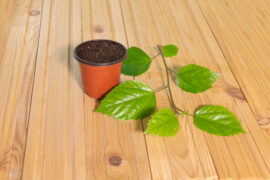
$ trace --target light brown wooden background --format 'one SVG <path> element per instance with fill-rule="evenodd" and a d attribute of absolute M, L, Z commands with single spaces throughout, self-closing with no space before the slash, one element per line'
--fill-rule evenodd
<path fill-rule="evenodd" d="M 0 0 L 0 179 L 47 180 L 91 179 L 95 180 L 112 179 L 154 179 L 158 180 L 185 179 L 236 179 L 243 178 L 270 179 L 270 1 L 266 0 Z M 77 63 L 72 56 L 73 49 L 80 42 L 96 38 L 104 38 L 116 40 L 128 46 L 139 46 L 152 56 L 157 53 L 156 44 L 176 43 L 180 50 L 178 56 L 168 60 L 171 68 L 177 71 L 178 68 L 189 63 L 194 63 L 204 66 L 222 74 L 210 91 L 196 95 L 181 91 L 174 83 L 172 89 L 177 106 L 192 112 L 200 105 L 209 104 L 217 104 L 226 106 L 237 115 L 247 133 L 232 137 L 218 137 L 207 134 L 194 127 L 191 117 L 178 117 L 182 128 L 175 137 L 163 138 L 143 134 L 147 120 L 122 122 L 93 112 L 97 102 L 84 94 L 81 88 L 80 76 Z M 136 79 L 150 84 L 152 88 L 158 88 L 166 83 L 164 71 L 161 60 L 157 58 L 153 62 L 149 71 Z M 167 91 L 157 93 L 158 107 L 169 107 Z M 122 76 L 122 81 L 131 78 Z"/>

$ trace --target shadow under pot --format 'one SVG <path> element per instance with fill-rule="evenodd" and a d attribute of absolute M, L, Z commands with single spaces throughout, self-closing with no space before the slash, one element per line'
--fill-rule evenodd
<path fill-rule="evenodd" d="M 77 46 L 74 51 L 74 56 L 79 62 L 82 80 L 84 90 L 86 94 L 93 98 L 98 99 L 105 95 L 105 94 L 115 86 L 119 84 L 120 79 L 121 67 L 123 62 L 127 56 L 127 51 L 125 47 L 121 44 L 117 42 L 110 40 L 91 40 L 82 43 Z"/>

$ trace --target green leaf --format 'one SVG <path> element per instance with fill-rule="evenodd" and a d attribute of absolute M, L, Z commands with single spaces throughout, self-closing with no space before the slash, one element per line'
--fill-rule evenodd
<path fill-rule="evenodd" d="M 124 74 L 130 76 L 137 76 L 145 72 L 149 69 L 150 66 L 152 61 L 150 57 L 141 49 L 137 47 L 132 47 L 128 49 L 128 55 L 127 59 L 123 62 L 122 67 L 122 71 L 121 69 L 122 74 Z"/>
<path fill-rule="evenodd" d="M 178 132 L 179 128 L 179 123 L 177 118 L 172 110 L 168 108 L 163 108 L 161 109 L 155 113 L 149 121 L 148 126 L 145 132 L 146 133 L 154 135 L 163 136 L 172 136 L 176 134 Z"/>
<path fill-rule="evenodd" d="M 213 86 L 212 85 L 220 75 L 219 74 L 208 69 L 204 67 L 194 64 L 190 64 L 183 67 L 178 71 L 178 75 L 177 79 L 178 81 L 178 85 L 182 90 L 193 93 L 197 93 L 205 91 L 211 88 Z"/>
<path fill-rule="evenodd" d="M 162 50 L 163 54 L 165 57 L 169 57 L 176 56 L 178 52 L 178 47 L 175 45 L 171 44 L 169 45 L 163 46 Z"/>
<path fill-rule="evenodd" d="M 226 108 L 222 106 L 214 105 L 206 105 L 208 106 L 204 106 L 198 110 L 196 112 L 194 116 L 194 122 L 195 126 L 202 130 L 214 135 L 221 136 L 226 136 L 233 135 L 241 133 L 245 133 L 240 123 L 234 114 Z"/>
<path fill-rule="evenodd" d="M 116 119 L 127 120 L 131 119 L 135 119 L 135 120 L 144 118 L 152 114 L 156 107 L 156 98 L 154 93 L 152 89 L 147 85 L 141 82 L 129 80 L 122 84 L 116 87 L 110 92 L 106 96 L 102 101 L 96 112 L 100 112 L 111 116 Z"/>

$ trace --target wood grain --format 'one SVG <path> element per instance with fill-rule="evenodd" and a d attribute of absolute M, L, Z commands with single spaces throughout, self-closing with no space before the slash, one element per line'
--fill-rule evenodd
<path fill-rule="evenodd" d="M 70 96 L 71 92 L 71 85 L 74 80 L 69 72 L 71 62 L 69 57 L 70 53 L 69 43 L 70 45 L 69 32 L 65 30 L 69 28 L 70 22 L 69 17 L 70 9 L 69 2 L 51 1 L 44 1 L 44 8 L 42 16 L 41 34 L 40 38 L 36 69 L 35 82 L 33 93 L 32 109 L 31 109 L 26 152 L 25 157 L 25 162 L 23 175 L 23 179 L 38 179 L 44 176 L 45 179 L 72 178 L 73 168 L 73 128 L 72 105 Z M 62 7 L 60 11 L 54 11 L 58 7 Z M 62 21 L 66 22 L 61 24 L 57 21 Z M 60 41 L 55 37 L 58 37 L 62 40 Z"/>
<path fill-rule="evenodd" d="M 212 179 L 270 179 L 270 128 L 269 70 L 270 44 L 269 31 L 270 3 L 265 0 L 241 0 L 235 1 L 217 0 L 153 0 L 149 1 L 113 0 L 18 0 L 14 1 L 0 0 L 0 82 L 1 86 L 0 91 L 0 179 L 21 179 L 25 180 L 38 179 L 101 179 Z M 217 104 L 226 106 L 238 117 L 247 134 L 230 137 L 217 137 L 203 132 L 195 127 L 190 117 L 178 117 L 181 127 L 177 135 L 169 138 L 154 137 L 143 133 L 149 119 L 122 122 L 94 111 L 100 102 L 90 98 L 83 92 L 78 63 L 73 59 L 73 50 L 78 43 L 92 39 L 112 39 L 120 42 L 128 47 L 138 46 L 145 50 L 152 57 L 159 53 L 156 45 L 177 44 L 179 48 L 179 56 L 165 59 L 172 70 L 176 71 L 185 64 L 194 63 L 207 67 L 214 71 L 219 72 L 221 76 L 210 90 L 196 95 L 181 91 L 176 84 L 176 76 L 170 73 L 171 89 L 177 106 L 193 113 L 199 106 L 207 104 Z M 135 79 L 145 82 L 155 89 L 166 84 L 165 70 L 160 57 L 155 57 L 149 71 Z M 156 93 L 158 108 L 170 107 L 167 89 Z M 134 78 L 121 75 L 121 82 Z"/>
<path fill-rule="evenodd" d="M 38 54 L 42 60 L 38 61 L 36 77 L 37 83 L 35 84 L 33 98 L 33 107 L 31 113 L 31 123 L 29 127 L 27 152 L 25 162 L 24 175 L 24 179 L 35 179 L 40 178 L 51 179 L 68 178 L 104 179 L 107 177 L 112 179 L 120 177 L 133 179 L 139 176 L 146 178 L 146 179 L 151 177 L 143 133 L 131 133 L 133 126 L 137 126 L 137 122 L 124 123 L 102 115 L 93 112 L 97 102 L 87 96 L 82 94 L 81 84 L 77 62 L 73 60 L 71 51 L 80 41 L 95 38 L 106 38 L 115 39 L 123 43 L 126 42 L 123 32 L 123 28 L 120 4 L 113 4 L 107 1 L 72 1 L 68 2 L 48 1 L 44 3 L 44 12 L 41 30 L 42 36 L 40 40 L 40 50 Z M 119 165 L 114 163 L 119 159 Z M 109 9 L 101 9 L 106 6 Z M 140 153 L 134 153 L 135 149 Z M 39 133 L 38 137 L 33 135 Z M 64 31 L 69 28 L 71 31 Z M 59 37 L 63 41 L 58 41 Z M 81 15 L 79 12 L 82 7 Z M 92 10 L 93 5 L 96 8 Z M 63 17 L 66 18 L 63 23 Z M 113 25 L 112 21 L 117 23 Z M 136 162 L 140 162 L 137 166 Z"/>
<path fill-rule="evenodd" d="M 178 61 L 172 61 L 173 67 L 178 67 L 178 68 L 187 63 L 197 63 L 208 67 L 218 72 L 222 72 L 224 75 L 224 79 L 219 81 L 221 87 L 216 87 L 203 95 L 199 95 L 200 100 L 189 94 L 183 93 L 186 97 L 186 101 L 182 101 L 185 105 L 188 100 L 192 99 L 192 103 L 197 102 L 197 106 L 201 104 L 221 104 L 232 108 L 236 114 L 240 114 L 243 108 L 249 114 L 249 118 L 240 119 L 246 128 L 245 122 L 249 123 L 251 121 L 255 119 L 251 111 L 246 103 L 236 102 L 225 91 L 231 87 L 238 86 L 226 61 L 222 55 L 217 44 L 212 44 L 210 46 L 205 42 L 215 43 L 208 27 L 203 20 L 203 16 L 196 5 L 190 1 L 180 1 L 172 1 L 170 8 L 166 9 L 169 4 L 160 2 L 160 10 L 155 10 L 153 2 L 151 7 L 156 18 L 156 23 L 155 25 L 150 19 L 146 24 L 145 17 L 141 18 L 148 27 L 144 25 L 145 33 L 141 31 L 137 34 L 144 35 L 142 39 L 150 39 L 158 43 L 159 41 L 152 37 L 152 33 L 156 38 L 155 29 L 159 27 L 159 32 L 166 37 L 162 38 L 170 44 L 169 40 L 173 41 L 177 39 L 182 51 L 184 57 Z M 220 178 L 235 177 L 269 177 L 268 171 L 264 161 L 251 135 L 240 136 L 232 138 L 224 138 L 222 139 L 207 135 L 203 135 L 197 129 L 193 128 L 195 143 L 197 143 L 198 151 L 201 155 L 200 158 L 208 159 L 212 157 L 202 156 L 202 154 L 208 146 L 211 154 L 214 158 L 216 169 Z M 212 55 L 221 55 L 222 60 L 219 60 L 220 67 L 215 67 L 215 56 Z M 141 11 L 136 14 L 145 14 L 147 11 L 150 15 L 152 11 L 148 9 L 143 12 L 141 6 L 136 7 Z M 206 144 L 201 144 L 205 136 Z M 219 156 L 225 159 L 223 160 L 217 160 Z M 165 35 L 170 34 L 170 28 L 172 28 L 170 37 Z M 163 17 L 160 16 L 164 9 Z M 224 173 L 224 168 L 229 174 Z M 216 149 L 211 147 L 223 147 Z M 137 17 L 137 22 L 140 27 L 139 21 Z M 163 19 L 165 19 L 163 22 L 158 22 Z M 198 18 L 200 23 L 196 23 Z M 176 34 L 177 30 L 181 32 Z M 237 143 L 239 147 L 235 148 Z M 136 12 L 136 8 L 132 10 Z M 170 16 L 170 12 L 174 13 Z M 188 13 L 188 17 L 184 15 Z M 197 30 L 201 28 L 201 32 Z M 221 96 L 223 100 L 220 102 Z M 159 26 L 156 24 L 162 24 Z M 169 25 L 163 25 L 167 23 Z M 178 26 L 179 30 L 175 26 Z M 196 106 L 192 108 L 194 110 Z M 181 176 L 177 174 L 177 177 Z M 148 5 L 143 5 L 144 7 Z M 135 36 L 127 34 L 130 36 Z M 152 79 L 157 79 L 156 77 Z"/>
<path fill-rule="evenodd" d="M 0 5 L 1 15 L 0 22 L 1 26 L 0 39 L 0 82 L 2 86 L 0 90 L 0 140 L 1 144 L 0 149 L 0 179 L 19 179 L 23 168 L 23 164 L 26 138 L 29 113 L 31 105 L 31 101 L 33 82 L 33 78 L 35 70 L 36 55 L 38 43 L 40 24 L 40 12 L 42 9 L 42 0 L 25 1 L 1 1 Z M 33 11 L 39 12 L 33 16 Z"/>
<path fill-rule="evenodd" d="M 199 160 L 197 150 L 194 143 L 191 141 L 185 141 L 188 139 L 192 140 L 192 135 L 188 124 L 186 120 L 180 120 L 180 122 L 183 126 L 177 135 L 171 138 L 162 138 L 146 135 L 146 140 L 153 179 L 174 179 L 181 178 L 179 179 L 194 178 L 203 178 L 203 173 L 202 168 Z M 146 1 L 137 1 L 131 2 L 121 1 L 123 5 L 123 12 L 129 45 L 132 46 L 140 46 L 152 56 L 158 54 L 156 45 L 162 43 L 162 38 L 159 32 L 159 26 L 163 23 L 158 21 L 154 17 L 160 18 L 154 8 L 158 8 L 158 4 L 152 2 L 151 4 Z M 150 83 L 153 89 L 166 85 L 166 79 L 164 76 L 164 68 L 160 59 L 156 58 L 152 64 L 149 72 L 135 79 Z M 158 101 L 158 108 L 169 107 L 167 92 L 163 91 L 156 94 Z M 208 159 L 210 162 L 208 167 L 212 173 L 210 176 L 216 177 L 215 170 L 211 160 L 210 153 Z M 144 120 L 144 128 L 146 128 L 147 120 Z M 144 16 L 147 12 L 148 16 Z"/>
<path fill-rule="evenodd" d="M 269 154 L 270 148 L 270 142 L 269 129 L 268 127 L 270 114 L 269 107 L 269 82 L 269 70 L 269 60 L 270 56 L 269 51 L 269 31 L 265 30 L 270 27 L 269 20 L 269 14 L 266 9 L 270 4 L 266 1 L 247 1 L 229 2 L 221 1 L 217 3 L 214 1 L 198 1 L 198 2 L 213 33 L 222 50 L 222 51 L 240 86 L 247 101 L 255 116 L 249 121 L 247 121 L 247 125 L 251 132 L 253 137 L 256 142 L 257 146 L 260 151 L 269 170 L 270 160 Z M 248 18 L 243 14 L 248 11 L 255 15 Z"/>
<path fill-rule="evenodd" d="M 239 88 L 227 64 L 215 41 L 207 24 L 203 19 L 203 17 L 195 1 L 187 1 L 194 18 L 201 30 L 197 34 L 201 34 L 202 38 L 200 38 L 193 33 L 191 37 L 195 37 L 196 41 L 191 41 L 187 38 L 185 41 L 190 44 L 190 48 L 188 50 L 193 61 L 198 64 L 206 65 L 213 70 L 220 72 L 222 76 L 217 83 L 221 83 L 206 93 L 207 95 L 208 103 L 215 104 L 221 104 L 231 108 L 233 111 L 239 118 L 248 133 L 244 136 L 237 136 L 233 138 L 224 138 L 224 144 L 227 148 L 232 158 L 232 166 L 227 167 L 231 167 L 235 164 L 235 168 L 238 172 L 238 176 L 241 178 L 252 177 L 269 177 L 269 173 L 264 161 L 260 154 L 261 149 L 257 145 L 258 139 L 254 140 L 254 132 L 262 136 L 261 131 L 255 127 L 258 127 L 250 122 L 256 121 L 247 103 L 241 99 L 227 94 L 228 90 L 233 87 Z M 221 147 L 221 139 L 216 137 L 207 135 L 207 139 L 209 148 L 214 147 L 211 145 L 213 142 L 216 147 Z M 219 148 L 216 150 L 210 150 L 214 158 L 216 168 L 220 177 L 222 177 L 221 172 L 218 167 L 218 163 L 222 165 L 223 161 L 215 161 L 214 155 L 222 154 L 218 155 L 221 157 L 226 153 L 222 153 Z M 199 42 L 205 44 L 202 47 L 195 48 Z M 184 32 L 189 32 L 196 28 L 191 28 Z M 183 29 L 189 25 L 184 25 L 179 21 L 182 25 Z M 256 164 L 256 167 L 248 166 L 251 164 Z M 231 162 L 226 159 L 226 163 Z M 201 48 L 208 46 L 210 48 Z M 216 68 L 214 64 L 218 64 Z M 264 143 L 268 143 L 268 141 L 264 141 Z M 257 153 L 257 157 L 253 156 Z M 267 146 L 263 147 L 267 149 Z"/>
<path fill-rule="evenodd" d="M 88 143 L 87 150 L 89 152 L 89 156 L 87 168 L 89 172 L 88 176 L 89 178 L 100 179 L 106 178 L 113 179 L 136 179 L 138 178 L 147 179 L 151 178 L 144 137 L 143 133 L 138 133 L 135 131 L 140 131 L 142 127 L 140 122 L 133 121 L 125 123 L 97 113 L 93 113 L 93 111 L 96 106 L 96 102 L 92 99 L 85 95 L 85 109 L 86 115 L 85 120 L 87 123 L 86 131 L 88 132 L 86 136 L 86 142 Z M 82 10 L 83 14 L 83 40 L 96 39 L 111 39 L 116 40 L 126 45 L 126 40 L 121 11 L 120 3 L 115 1 L 109 1 L 103 0 L 101 1 L 83 1 L 83 6 Z"/>
<path fill-rule="evenodd" d="M 73 164 L 74 162 L 73 169 L 73 179 L 86 179 L 86 145 L 85 138 L 86 130 L 85 132 L 84 103 L 84 95 L 81 86 L 82 86 L 80 76 L 80 71 L 79 66 L 77 62 L 73 60 L 71 60 L 71 71 L 73 79 L 74 79 L 73 84 L 73 101 L 74 107 L 73 105 L 74 110 L 73 117 L 74 119 L 73 124 L 74 128 L 73 135 Z M 82 41 L 82 15 L 81 11 L 82 5 L 81 1 L 72 1 L 71 4 L 71 32 L 70 36 L 71 36 L 70 54 L 70 58 L 72 59 L 73 54 L 72 50 L 78 44 Z"/>

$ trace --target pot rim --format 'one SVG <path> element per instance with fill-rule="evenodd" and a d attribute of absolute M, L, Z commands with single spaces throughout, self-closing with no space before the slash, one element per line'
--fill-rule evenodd
<path fill-rule="evenodd" d="M 126 47 L 122 44 L 116 41 L 111 40 L 107 39 L 95 39 L 91 40 L 85 41 L 77 45 L 74 50 L 73 55 L 75 59 L 82 63 L 87 65 L 98 66 L 108 66 L 116 64 L 121 62 L 126 59 L 127 55 L 127 51 Z M 77 51 L 79 47 L 90 42 L 94 42 L 95 41 L 108 41 L 113 42 L 118 44 L 123 48 L 125 52 L 123 56 L 122 57 L 115 60 L 111 62 L 103 63 L 90 62 L 85 60 L 81 58 L 77 55 Z"/>

